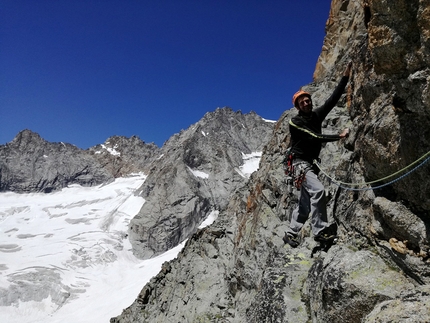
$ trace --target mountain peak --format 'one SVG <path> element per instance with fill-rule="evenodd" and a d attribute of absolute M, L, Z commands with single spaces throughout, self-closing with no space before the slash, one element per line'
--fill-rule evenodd
<path fill-rule="evenodd" d="M 28 129 L 26 129 L 19 132 L 9 144 L 21 146 L 26 146 L 31 143 L 37 143 L 46 142 L 39 134 Z"/>
<path fill-rule="evenodd" d="M 151 164 L 151 169 L 145 182 L 140 189 L 142 196 L 146 201 L 140 212 L 130 223 L 130 241 L 132 242 L 134 254 L 141 258 L 149 258 L 168 250 L 172 246 L 176 245 L 191 235 L 211 211 L 224 208 L 231 193 L 245 184 L 248 178 L 241 170 L 247 155 L 253 152 L 261 152 L 269 139 L 273 129 L 273 124 L 265 122 L 262 118 L 254 114 L 243 114 L 239 112 L 235 112 L 230 108 L 219 108 L 214 111 L 206 113 L 202 119 L 169 139 L 161 149 L 161 157 Z"/>

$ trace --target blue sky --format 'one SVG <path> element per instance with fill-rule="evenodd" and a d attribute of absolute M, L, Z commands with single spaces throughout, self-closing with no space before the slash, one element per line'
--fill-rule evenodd
<path fill-rule="evenodd" d="M 160 146 L 174 134 L 200 120 L 205 113 L 226 106 L 246 113 L 254 111 L 266 119 L 277 120 L 283 111 L 290 108 L 292 94 L 302 86 L 311 82 L 316 63 L 322 47 L 331 1 L 326 0 L 68 0 L 2 0 L 0 10 L 0 116 L 2 123 L 0 130 L 0 145 L 10 142 L 20 130 L 29 129 L 38 133 L 48 141 L 70 143 L 84 149 L 103 142 L 112 135 L 138 136 L 147 143 L 153 142 Z"/>

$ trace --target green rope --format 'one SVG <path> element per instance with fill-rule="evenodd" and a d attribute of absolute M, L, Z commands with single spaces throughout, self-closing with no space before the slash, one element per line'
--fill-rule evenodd
<path fill-rule="evenodd" d="M 317 160 L 314 160 L 314 163 L 323 174 L 335 183 L 348 186 L 364 186 L 369 185 L 383 181 L 398 175 L 401 173 L 414 166 L 421 162 L 422 160 L 426 159 L 420 166 L 425 163 L 429 158 L 430 160 L 430 151 L 412 163 L 398 171 L 392 174 L 380 179 L 368 182 L 358 183 L 348 183 L 336 180 L 336 179 L 332 177 L 323 170 Z M 418 168 L 419 166 L 414 169 L 414 170 Z"/>

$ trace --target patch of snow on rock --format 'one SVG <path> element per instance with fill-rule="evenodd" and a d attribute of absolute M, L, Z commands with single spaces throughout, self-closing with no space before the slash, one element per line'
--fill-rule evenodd
<path fill-rule="evenodd" d="M 103 144 L 101 144 L 102 148 L 103 148 L 108 151 L 111 155 L 116 156 L 120 156 L 120 152 L 116 151 L 115 148 L 117 148 L 117 145 L 114 146 L 114 148 L 107 147 Z"/>
<path fill-rule="evenodd" d="M 249 178 L 252 173 L 259 169 L 259 163 L 261 158 L 262 152 L 254 152 L 250 154 L 246 154 L 242 153 L 244 164 L 237 169 L 236 170 L 242 177 Z"/>
<path fill-rule="evenodd" d="M 205 179 L 209 178 L 209 174 L 206 173 L 198 170 L 194 170 L 189 167 L 188 168 L 192 174 L 196 177 L 202 178 Z"/>

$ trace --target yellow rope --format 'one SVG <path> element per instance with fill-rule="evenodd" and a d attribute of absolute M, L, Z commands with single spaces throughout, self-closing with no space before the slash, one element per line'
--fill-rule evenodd
<path fill-rule="evenodd" d="M 358 183 L 348 183 L 336 180 L 337 179 L 333 178 L 324 171 L 321 167 L 317 160 L 314 160 L 314 163 L 325 176 L 339 184 L 350 186 L 364 186 L 369 185 L 386 180 L 390 178 L 398 175 L 413 166 L 414 166 L 429 156 L 430 156 L 430 151 L 409 165 L 398 171 L 392 174 L 380 179 L 368 182 Z"/>

